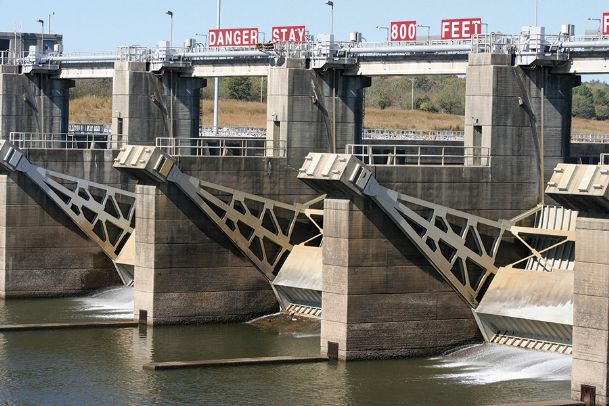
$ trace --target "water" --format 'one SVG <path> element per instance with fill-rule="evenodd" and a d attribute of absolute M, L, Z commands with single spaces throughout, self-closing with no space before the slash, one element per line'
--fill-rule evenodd
<path fill-rule="evenodd" d="M 183 360 L 278 355 L 318 355 L 320 337 L 308 335 L 276 334 L 245 324 L 231 324 L 184 327 L 155 327 L 144 336 L 136 329 L 112 329 L 35 332 L 17 332 L 0 334 L 0 404 L 49 405 L 95 404 L 110 405 L 189 404 L 232 405 L 373 405 L 380 404 L 419 405 L 485 405 L 530 400 L 569 398 L 570 357 L 488 345 L 472 346 L 442 357 L 422 359 L 240 367 L 144 372 L 141 365 L 154 361 Z M 132 293 L 128 288 L 106 290 L 86 298 L 74 298 L 0 301 L 0 324 L 21 322 L 74 321 L 132 317 Z"/>

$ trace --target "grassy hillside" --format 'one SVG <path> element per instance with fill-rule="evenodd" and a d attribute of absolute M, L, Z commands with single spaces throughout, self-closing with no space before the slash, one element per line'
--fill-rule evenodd
<path fill-rule="evenodd" d="M 417 110 L 406 110 L 390 108 L 383 109 L 371 107 L 366 107 L 364 125 L 368 128 L 409 129 L 432 130 L 463 130 L 463 116 L 440 113 L 434 113 Z M 258 102 L 249 102 L 234 100 L 220 100 L 220 108 L 219 121 L 221 126 L 241 126 L 261 128 L 266 128 L 266 104 Z M 70 121 L 80 123 L 86 122 L 103 123 L 111 123 L 111 97 L 83 96 L 70 101 Z M 574 117 L 572 129 L 574 133 L 600 133 L 609 134 L 609 121 L 603 121 Z M 203 99 L 201 123 L 205 126 L 211 126 L 213 122 L 213 101 Z"/>

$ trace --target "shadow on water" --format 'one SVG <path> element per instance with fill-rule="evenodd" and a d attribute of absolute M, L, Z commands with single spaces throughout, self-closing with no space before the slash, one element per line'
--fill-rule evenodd
<path fill-rule="evenodd" d="M 374 405 L 389 404 L 412 405 L 482 405 L 530 400 L 566 398 L 569 394 L 570 357 L 488 345 L 473 346 L 438 358 L 286 365 L 274 365 L 145 372 L 141 365 L 154 361 L 206 359 L 282 355 L 318 355 L 320 337 L 312 335 L 279 334 L 246 324 L 217 324 L 197 326 L 173 326 L 148 328 L 146 336 L 140 336 L 137 329 L 103 329 L 35 332 L 29 331 L 0 334 L 0 404 L 100 404 L 104 405 L 129 404 L 296 405 Z M 124 288 L 100 292 L 84 298 L 73 298 L 0 301 L 0 317 L 5 324 L 8 320 L 33 322 L 122 317 L 132 312 L 132 294 Z"/>

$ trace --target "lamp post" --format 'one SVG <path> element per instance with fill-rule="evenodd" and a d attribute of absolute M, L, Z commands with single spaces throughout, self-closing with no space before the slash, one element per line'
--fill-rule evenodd
<path fill-rule="evenodd" d="M 598 21 L 598 27 L 597 32 L 599 36 L 601 32 L 602 19 L 598 18 L 587 18 L 588 21 Z"/>
<path fill-rule="evenodd" d="M 172 44 L 173 28 L 173 15 L 174 15 L 172 11 L 168 10 L 165 14 L 170 16 L 170 48 L 172 48 Z"/>
<path fill-rule="evenodd" d="M 411 82 L 411 110 L 414 110 L 414 86 L 416 79 L 417 78 L 411 78 L 409 79 Z"/>
<path fill-rule="evenodd" d="M 535 0 L 535 26 L 538 26 L 538 14 L 539 4 L 539 0 Z"/>
<path fill-rule="evenodd" d="M 214 81 L 214 103 L 213 126 L 213 132 L 217 137 L 218 131 L 218 109 L 219 87 L 219 78 L 215 76 Z M 221 13 L 221 0 L 217 0 L 217 29 L 220 29 Z"/>
<path fill-rule="evenodd" d="M 416 28 L 426 28 L 427 30 L 426 42 L 429 42 L 430 34 L 430 27 L 429 25 L 425 25 L 417 24 Z"/>
<path fill-rule="evenodd" d="M 48 16 L 48 33 L 50 36 L 51 32 L 51 17 L 55 15 L 55 13 L 53 10 Z"/>
<path fill-rule="evenodd" d="M 325 4 L 331 7 L 331 34 L 333 37 L 334 27 L 334 11 L 333 13 L 334 7 L 334 2 L 329 0 L 325 2 Z"/>
<path fill-rule="evenodd" d="M 387 31 L 386 32 L 386 41 L 389 42 L 389 31 L 390 31 L 389 27 L 383 26 L 376 26 L 376 29 L 383 30 Z"/>
<path fill-rule="evenodd" d="M 44 53 L 44 20 L 42 19 L 38 19 L 37 22 L 41 24 L 41 41 L 42 45 L 41 47 L 43 55 Z"/>

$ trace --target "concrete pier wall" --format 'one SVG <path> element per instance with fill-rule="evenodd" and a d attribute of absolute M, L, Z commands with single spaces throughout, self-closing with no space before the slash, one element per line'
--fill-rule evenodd
<path fill-rule="evenodd" d="M 67 132 L 68 126 L 69 98 L 69 89 L 74 86 L 74 81 L 56 78 L 47 73 L 35 73 L 26 75 L 18 73 L 18 67 L 2 65 L 0 69 L 0 139 L 8 139 L 11 131 L 22 132 L 63 133 Z"/>
<path fill-rule="evenodd" d="M 338 343 L 338 358 L 349 360 L 354 359 L 425 356 L 439 353 L 450 348 L 481 339 L 470 309 L 441 278 L 428 262 L 391 221 L 370 202 L 335 199 L 326 199 L 324 208 L 323 285 L 321 341 L 321 352 L 325 355 L 328 351 L 328 342 Z"/>
<path fill-rule="evenodd" d="M 574 273 L 573 320 L 573 355 L 571 391 L 573 400 L 581 400 L 582 384 L 595 387 L 597 405 L 609 405 L 609 264 L 609 218 L 605 215 L 598 215 L 585 213 L 578 216 L 576 228 L 577 239 L 575 256 L 576 260 Z"/>
<path fill-rule="evenodd" d="M 336 116 L 336 147 L 338 152 L 343 152 L 346 144 L 359 142 L 361 137 L 364 107 L 363 89 L 371 84 L 370 78 L 361 76 L 345 76 L 342 70 L 330 69 L 324 72 L 305 68 L 305 60 L 287 60 L 283 66 L 271 68 L 268 80 L 267 101 L 267 139 L 281 142 L 288 145 L 288 164 L 299 168 L 308 152 L 329 152 L 332 146 L 333 121 Z"/>
<path fill-rule="evenodd" d="M 112 133 L 116 140 L 128 139 L 131 144 L 142 145 L 154 145 L 156 137 L 192 138 L 198 136 L 200 118 L 200 89 L 206 86 L 206 79 L 187 77 L 182 77 L 179 71 L 165 71 L 158 73 L 148 71 L 145 63 L 133 62 L 116 62 L 113 83 L 112 116 Z"/>
<path fill-rule="evenodd" d="M 0 297 L 58 296 L 82 294 L 92 290 L 119 284 L 119 279 L 112 263 L 98 246 L 79 230 L 65 214 L 31 181 L 22 173 L 14 173 L 0 176 L 0 262 Z M 112 151 L 54 151 L 32 150 L 26 154 L 32 162 L 53 170 L 86 179 L 95 179 L 97 182 L 125 189 L 133 188 L 133 183 L 112 168 L 113 155 Z"/>

